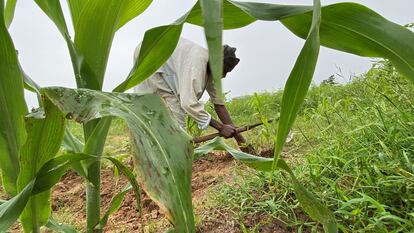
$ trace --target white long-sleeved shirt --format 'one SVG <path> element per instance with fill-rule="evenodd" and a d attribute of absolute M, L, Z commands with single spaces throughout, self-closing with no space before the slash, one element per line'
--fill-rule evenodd
<path fill-rule="evenodd" d="M 181 38 L 178 43 L 172 55 L 164 65 L 154 74 L 142 83 L 135 87 L 135 92 L 142 93 L 155 93 L 163 97 L 169 107 L 181 125 L 185 127 L 185 120 L 182 118 L 188 115 L 196 121 L 200 129 L 207 128 L 211 120 L 211 116 L 204 108 L 204 103 L 199 100 L 206 89 L 213 104 L 224 104 L 224 102 L 217 96 L 212 79 L 208 77 L 207 72 L 208 54 L 208 50 L 186 39 Z M 138 58 L 140 48 L 140 44 L 135 51 L 134 55 L 134 59 Z"/>

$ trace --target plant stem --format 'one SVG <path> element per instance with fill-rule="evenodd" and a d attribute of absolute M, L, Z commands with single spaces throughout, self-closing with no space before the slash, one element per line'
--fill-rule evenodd
<path fill-rule="evenodd" d="M 36 202 L 37 197 L 36 196 L 32 196 L 31 201 L 32 220 L 32 233 L 40 233 L 39 219 L 37 213 L 37 200 Z"/>
<path fill-rule="evenodd" d="M 87 222 L 87 226 L 86 233 L 99 233 L 103 230 L 95 230 L 95 228 L 98 224 L 100 220 L 100 186 L 101 180 L 100 176 L 101 166 L 100 160 L 88 165 L 88 177 L 89 181 L 86 182 L 86 186 Z M 92 155 L 101 156 L 103 152 L 104 146 L 111 122 L 111 118 L 102 118 L 104 119 L 94 120 L 84 125 L 85 142 L 84 153 Z"/>
<path fill-rule="evenodd" d="M 88 174 L 90 182 L 87 182 L 86 186 L 87 218 L 87 233 L 98 232 L 102 232 L 99 230 L 94 230 L 95 226 L 99 223 L 100 219 L 100 183 L 101 181 L 100 176 L 101 164 L 99 160 L 91 165 L 88 169 Z"/>

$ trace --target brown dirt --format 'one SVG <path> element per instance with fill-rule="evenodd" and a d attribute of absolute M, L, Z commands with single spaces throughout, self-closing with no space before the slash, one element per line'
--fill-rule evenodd
<path fill-rule="evenodd" d="M 208 189 L 216 184 L 229 181 L 232 166 L 235 162 L 232 157 L 224 152 L 216 152 L 194 161 L 192 181 L 193 201 L 197 214 L 201 220 L 197 227 L 197 232 L 202 233 L 238 233 L 243 231 L 239 225 L 232 217 L 225 213 L 217 213 L 218 210 L 204 210 L 203 206 L 205 199 L 208 199 L 207 193 Z M 104 232 L 163 232 L 171 226 L 160 212 L 158 206 L 153 202 L 144 194 L 142 196 L 142 217 L 136 210 L 136 203 L 132 191 L 127 194 L 119 211 L 113 214 L 109 220 Z M 53 189 L 53 202 L 52 207 L 56 221 L 73 224 L 80 229 L 84 229 L 86 216 L 85 207 L 85 201 L 86 197 L 83 179 L 72 172 L 70 172 L 63 176 L 61 180 Z M 116 178 L 113 173 L 112 169 L 102 169 L 102 188 L 101 193 L 103 210 L 102 213 L 106 210 L 113 196 L 127 184 L 127 180 L 122 176 Z M 288 232 L 277 223 L 264 223 L 260 216 L 256 216 L 246 222 L 252 226 L 260 222 L 262 226 L 258 232 L 266 232 L 283 233 Z M 19 232 L 15 226 L 13 232 Z M 215 211 L 216 213 L 211 213 L 207 211 Z"/>

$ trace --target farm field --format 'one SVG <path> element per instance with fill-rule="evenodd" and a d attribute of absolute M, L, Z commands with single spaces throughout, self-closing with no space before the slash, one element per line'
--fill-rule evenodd
<path fill-rule="evenodd" d="M 412 83 L 398 74 L 388 62 L 380 61 L 369 72 L 359 77 L 353 77 L 348 84 L 337 84 L 336 80 L 344 79 L 338 75 L 332 76 L 321 84 L 310 89 L 293 128 L 294 139 L 285 146 L 282 156 L 292 168 L 299 181 L 333 211 L 338 221 L 339 229 L 344 232 L 414 232 L 414 87 Z M 197 232 L 322 232 L 322 226 L 309 218 L 300 207 L 285 173 L 278 171 L 271 175 L 248 168 L 224 152 L 213 152 L 193 162 L 192 194 Z M 129 191 L 119 211 L 110 217 L 105 232 L 162 232 L 171 227 L 155 203 L 143 194 L 142 199 L 142 213 L 136 211 L 133 192 Z M 81 231 L 86 221 L 84 179 L 69 171 L 53 189 L 53 217 L 59 222 L 73 225 Z M 226 104 L 237 125 L 242 126 L 275 118 L 281 103 L 282 91 L 274 93 L 264 93 L 233 99 Z M 121 120 L 115 120 L 112 124 L 103 155 L 115 157 L 133 167 L 127 127 Z M 254 147 L 257 155 L 265 157 L 273 157 L 273 136 L 277 130 L 276 122 L 244 133 L 248 142 Z M 109 163 L 103 163 L 102 178 L 102 206 L 106 209 L 114 194 L 125 186 L 127 180 Z M 72 123 L 70 127 L 75 136 L 82 138 L 82 128 Z M 5 191 L 1 190 L 0 199 L 7 198 Z M 20 227 L 16 225 L 11 232 L 20 232 Z M 233 140 L 229 139 L 225 142 L 235 147 Z M 194 130 L 190 130 L 191 135 L 200 135 Z"/>
<path fill-rule="evenodd" d="M 161 24 L 155 22 L 156 16 L 150 13 L 153 0 L 70 0 L 65 1 L 43 0 L 28 1 L 0 0 L 0 187 L 0 232 L 40 233 L 53 231 L 66 233 L 139 232 L 191 233 L 200 232 L 362 232 L 413 232 L 413 124 L 414 38 L 412 19 L 388 19 L 389 15 L 355 2 L 337 2 L 329 5 L 319 0 L 314 0 L 304 5 L 295 5 L 227 0 L 199 0 L 174 13 L 175 8 L 162 4 L 173 18 Z M 263 93 L 228 100 L 225 108 L 222 79 L 237 66 L 244 57 L 250 57 L 269 68 L 266 75 L 257 65 L 246 63 L 247 72 L 239 69 L 240 84 L 249 85 L 261 77 L 267 87 L 283 87 L 276 79 L 287 78 L 282 91 Z M 360 77 L 344 77 L 340 72 L 330 77 L 331 71 L 322 75 L 315 71 L 329 67 L 318 62 L 323 47 L 367 58 L 375 62 L 371 70 Z M 246 28 L 257 21 L 268 21 L 277 23 L 304 43 L 298 43 L 285 36 L 258 35 L 259 30 Z M 264 54 L 253 46 L 258 41 L 239 36 L 241 44 L 228 40 L 223 31 L 245 28 L 260 39 L 270 37 Z M 138 32 L 126 31 L 134 21 L 146 22 L 146 12 L 156 27 L 138 26 L 146 32 L 139 37 L 142 42 L 135 51 L 133 65 L 123 62 L 132 53 L 117 46 L 135 47 Z M 205 38 L 194 42 L 186 40 L 185 28 L 189 24 L 201 28 Z M 205 142 L 196 137 L 213 133 L 229 139 L 217 137 Z M 65 53 L 65 60 L 56 59 L 43 51 Z M 206 91 L 213 103 L 203 104 L 199 98 Z M 398 5 L 408 9 L 409 3 L 394 3 L 388 3 L 388 10 Z M 288 70 L 271 65 L 280 58 L 289 63 L 280 65 Z M 129 42 L 119 44 L 117 37 L 128 34 Z M 231 85 L 234 92 L 246 93 L 241 86 Z M 245 54 L 241 53 L 245 41 L 252 51 Z M 76 88 L 68 88 L 66 77 L 76 84 Z M 42 49 L 36 45 L 34 35 L 41 39 Z M 324 80 L 319 86 L 312 86 L 312 80 Z M 120 53 L 117 59 L 112 58 L 112 49 Z M 22 40 L 35 50 L 31 51 L 21 44 Z M 31 26 L 47 26 L 46 32 Z M 253 124 L 260 127 L 243 133 Z M 237 126 L 244 126 L 236 129 L 230 119 L 229 112 Z M 113 74 L 110 66 L 121 68 Z M 340 59 L 332 58 L 330 62 L 340 63 Z M 54 36 L 60 46 L 54 47 Z M 236 134 L 242 132 L 248 141 Z M 198 130 L 212 126 L 203 133 Z M 291 45 L 285 44 L 283 38 L 288 39 Z M 264 88 L 250 86 L 256 91 Z"/>

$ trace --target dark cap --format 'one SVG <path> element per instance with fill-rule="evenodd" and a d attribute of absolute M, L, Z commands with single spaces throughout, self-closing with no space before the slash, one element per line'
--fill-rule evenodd
<path fill-rule="evenodd" d="M 224 45 L 223 48 L 223 68 L 224 72 L 229 72 L 239 63 L 240 59 L 236 57 L 235 53 L 237 49 L 228 45 Z"/>

